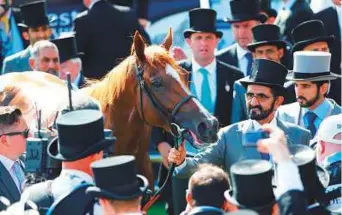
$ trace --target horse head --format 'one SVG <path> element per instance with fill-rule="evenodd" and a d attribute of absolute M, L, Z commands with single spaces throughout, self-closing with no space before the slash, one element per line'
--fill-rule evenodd
<path fill-rule="evenodd" d="M 189 73 L 178 65 L 174 59 L 168 53 L 172 44 L 172 33 L 170 29 L 163 43 L 159 46 L 154 45 L 147 47 L 146 43 L 138 32 L 134 36 L 132 48 L 132 54 L 134 61 L 132 65 L 134 67 L 137 80 L 137 94 L 136 107 L 142 120 L 146 123 L 153 126 L 161 127 L 170 132 L 175 133 L 172 125 L 176 124 L 183 128 L 187 129 L 198 142 L 208 143 L 217 142 L 218 120 L 210 114 L 191 93 L 188 87 Z"/>

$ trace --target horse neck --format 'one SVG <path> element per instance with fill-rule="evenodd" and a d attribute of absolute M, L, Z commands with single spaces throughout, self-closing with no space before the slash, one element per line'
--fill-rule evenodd
<path fill-rule="evenodd" d="M 116 78 L 112 75 L 108 75 L 101 81 L 89 87 L 83 88 L 88 94 L 99 101 L 105 117 L 105 127 L 113 130 L 115 135 L 119 141 L 129 142 L 126 144 L 119 144 L 128 146 L 128 145 L 138 141 L 131 141 L 132 138 L 148 135 L 150 129 L 141 118 L 136 104 L 137 100 L 137 90 L 132 90 L 137 88 L 137 82 L 134 71 L 126 72 L 123 70 L 114 72 L 117 73 L 117 78 L 126 78 L 126 80 L 112 80 Z M 116 72 L 124 72 L 127 74 L 121 74 Z M 136 147 L 131 145 L 130 147 Z"/>

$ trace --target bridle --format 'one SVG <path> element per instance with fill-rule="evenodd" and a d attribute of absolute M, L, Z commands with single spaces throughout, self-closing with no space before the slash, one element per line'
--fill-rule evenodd
<path fill-rule="evenodd" d="M 142 67 L 138 66 L 135 63 L 136 69 L 136 75 L 138 80 L 139 98 L 139 107 L 142 119 L 146 124 L 150 125 L 152 124 L 148 123 L 145 117 L 143 107 L 143 92 L 148 97 L 155 109 L 159 111 L 166 122 L 167 122 L 171 129 L 171 133 L 174 137 L 180 137 L 180 136 L 179 132 L 174 131 L 177 129 L 172 129 L 174 126 L 179 127 L 175 122 L 174 120 L 176 115 L 179 111 L 182 106 L 187 103 L 190 99 L 195 98 L 197 98 L 193 95 L 189 95 L 185 97 L 179 102 L 176 104 L 172 111 L 168 111 L 159 101 L 154 94 L 151 89 L 146 83 L 143 77 L 143 75 L 144 71 Z"/>

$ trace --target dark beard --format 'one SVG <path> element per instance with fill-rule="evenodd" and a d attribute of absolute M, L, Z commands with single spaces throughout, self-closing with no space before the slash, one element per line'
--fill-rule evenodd
<path fill-rule="evenodd" d="M 297 101 L 298 99 L 302 99 L 306 101 L 306 103 L 302 103 L 298 102 L 301 107 L 307 108 L 315 104 L 320 98 L 319 90 L 318 89 L 314 98 L 310 100 L 308 100 L 304 97 L 301 96 L 297 97 Z"/>
<path fill-rule="evenodd" d="M 260 105 L 256 106 L 250 106 L 250 104 L 247 108 L 248 114 L 250 119 L 258 121 L 266 119 L 274 110 L 275 103 L 275 99 L 272 103 L 270 108 L 266 110 L 263 110 L 263 109 Z M 251 109 L 253 109 L 255 108 L 259 109 L 260 113 L 257 113 Z"/>

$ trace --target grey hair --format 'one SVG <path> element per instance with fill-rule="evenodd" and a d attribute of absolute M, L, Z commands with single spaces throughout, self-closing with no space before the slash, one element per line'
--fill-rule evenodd
<path fill-rule="evenodd" d="M 58 53 L 58 49 L 57 46 L 53 43 L 47 40 L 43 40 L 36 42 L 32 47 L 30 53 L 31 51 L 31 58 L 32 58 L 36 61 L 37 61 L 39 57 L 39 53 L 41 49 L 46 48 L 54 48 Z"/>

